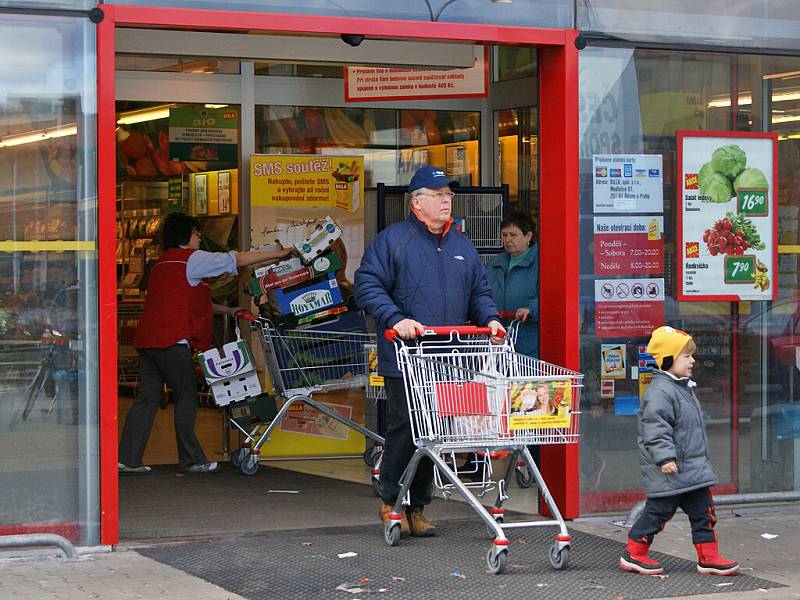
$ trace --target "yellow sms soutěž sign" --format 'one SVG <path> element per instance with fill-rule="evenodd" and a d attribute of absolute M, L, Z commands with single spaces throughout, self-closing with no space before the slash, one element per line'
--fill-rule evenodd
<path fill-rule="evenodd" d="M 328 206 L 352 212 L 357 211 L 362 204 L 364 189 L 363 173 L 364 161 L 363 156 L 276 155 L 251 155 L 251 206 L 304 206 L 311 207 Z"/>

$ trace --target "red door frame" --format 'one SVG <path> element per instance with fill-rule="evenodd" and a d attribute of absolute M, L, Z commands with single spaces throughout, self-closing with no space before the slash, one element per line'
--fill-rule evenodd
<path fill-rule="evenodd" d="M 101 543 L 114 545 L 118 540 L 119 523 L 117 465 L 117 369 L 115 224 L 116 214 L 114 43 L 116 26 L 134 26 L 231 32 L 266 31 L 334 35 L 357 32 L 371 38 L 414 40 L 445 40 L 492 44 L 534 45 L 540 47 L 540 116 L 540 147 L 547 149 L 540 156 L 541 231 L 540 235 L 541 281 L 547 285 L 540 285 L 541 339 L 549 340 L 542 353 L 542 359 L 578 370 L 579 254 L 576 244 L 579 223 L 578 180 L 578 53 L 574 43 L 578 32 L 571 30 L 321 16 L 126 6 L 104 4 L 99 7 L 106 16 L 98 26 L 97 51 L 98 80 L 99 298 L 100 363 Z M 543 447 L 543 474 L 565 518 L 579 516 L 578 446 Z"/>

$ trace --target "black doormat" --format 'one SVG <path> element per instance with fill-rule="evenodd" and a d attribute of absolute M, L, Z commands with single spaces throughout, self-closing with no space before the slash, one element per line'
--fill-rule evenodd
<path fill-rule="evenodd" d="M 658 553 L 652 555 L 664 563 L 666 577 L 649 577 L 620 571 L 615 564 L 625 544 L 586 533 L 574 532 L 568 567 L 561 571 L 552 570 L 547 556 L 556 528 L 544 527 L 511 530 L 507 573 L 498 576 L 488 572 L 484 555 L 491 545 L 484 526 L 476 518 L 471 520 L 451 520 L 440 524 L 438 537 L 406 539 L 395 548 L 385 545 L 381 526 L 285 531 L 202 542 L 168 545 L 136 549 L 143 555 L 196 576 L 250 600 L 273 599 L 397 598 L 410 599 L 489 598 L 500 597 L 515 598 L 624 600 L 660 598 L 775 588 L 786 586 L 750 576 L 717 577 L 696 575 L 694 562 Z"/>

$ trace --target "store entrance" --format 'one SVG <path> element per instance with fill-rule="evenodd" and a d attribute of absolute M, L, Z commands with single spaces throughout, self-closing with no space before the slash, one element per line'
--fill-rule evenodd
<path fill-rule="evenodd" d="M 119 29 L 116 44 L 116 156 L 117 224 L 118 422 L 121 430 L 141 383 L 132 342 L 152 269 L 162 250 L 157 232 L 167 214 L 177 210 L 195 217 L 202 226 L 204 251 L 219 252 L 268 247 L 276 241 L 285 246 L 304 240 L 329 216 L 341 227 L 342 264 L 335 275 L 345 296 L 364 248 L 378 231 L 378 184 L 403 187 L 420 165 L 439 166 L 466 187 L 506 187 L 506 210 L 520 210 L 539 221 L 539 54 L 534 46 L 492 47 L 424 42 L 381 42 L 381 49 L 355 56 L 345 42 L 335 37 L 325 41 L 341 45 L 342 50 L 290 62 L 279 50 L 288 40 L 316 44 L 318 38 L 267 36 L 276 54 L 245 60 L 228 58 L 225 52 L 214 58 L 198 58 L 190 52 L 201 34 L 212 50 L 224 48 L 233 34 L 202 34 Z M 201 392 L 195 432 L 209 460 L 223 463 L 223 475 L 189 475 L 178 472 L 170 390 L 165 388 L 142 461 L 154 469 L 148 476 L 120 477 L 120 539 L 199 534 L 212 529 L 207 514 L 199 530 L 171 526 L 194 513 L 195 502 L 174 504 L 166 513 L 163 503 L 146 508 L 164 492 L 179 496 L 199 489 L 211 499 L 229 498 L 231 486 L 270 505 L 263 488 L 293 493 L 298 472 L 353 482 L 371 508 L 374 504 L 363 436 L 351 431 L 308 430 L 308 418 L 302 416 L 272 435 L 261 456 L 269 467 L 248 479 L 227 462 L 243 440 L 235 426 L 226 428 L 224 416 L 208 389 Z M 285 165 L 304 157 L 324 157 L 348 183 L 360 182 L 359 202 L 314 201 L 297 194 L 279 202 L 254 184 L 250 168 L 252 155 L 278 155 Z M 255 289 L 253 271 L 211 281 L 215 302 L 229 307 L 247 305 L 253 312 L 280 311 L 280 303 Z M 378 409 L 362 390 L 350 390 L 330 403 L 372 430 L 380 431 Z M 389 74 L 445 83 L 446 94 L 429 87 L 377 90 L 365 80 Z M 261 342 L 241 320 L 242 338 L 252 349 L 264 390 L 273 389 L 261 355 Z M 236 340 L 234 320 L 217 317 L 213 328 L 216 346 Z M 311 478 L 323 488 L 319 500 L 326 506 L 338 485 Z M 164 518 L 159 528 L 148 522 L 156 508 Z M 447 89 L 449 73 L 468 83 Z M 174 54 L 175 39 L 184 40 L 186 51 Z M 341 304 L 349 313 L 355 307 L 343 297 Z M 471 83 L 465 71 L 480 71 Z M 253 36 L 238 35 L 246 45 Z"/>

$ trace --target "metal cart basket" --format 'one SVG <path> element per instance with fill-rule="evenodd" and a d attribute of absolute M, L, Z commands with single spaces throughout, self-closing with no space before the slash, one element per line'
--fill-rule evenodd
<path fill-rule="evenodd" d="M 549 552 L 551 567 L 562 570 L 567 564 L 571 538 L 561 515 L 527 447 L 533 445 L 576 443 L 579 439 L 578 422 L 582 374 L 514 352 L 512 343 L 497 345 L 490 344 L 488 328 L 464 327 L 431 327 L 414 343 L 402 342 L 393 330 L 385 335 L 395 341 L 398 365 L 404 378 L 413 439 L 417 448 L 401 478 L 401 489 L 384 531 L 386 541 L 390 546 L 399 544 L 401 512 L 412 480 L 421 459 L 427 455 L 455 491 L 459 492 L 485 523 L 494 540 L 486 556 L 489 569 L 496 574 L 506 570 L 509 541 L 503 531 L 508 528 L 557 526 L 559 531 Z M 498 484 L 494 508 L 484 508 L 441 455 L 452 452 L 489 452 L 501 449 L 512 451 L 504 478 Z M 552 520 L 504 523 L 503 504 L 507 497 L 507 484 L 520 458 L 525 463 L 553 516 Z"/>
<path fill-rule="evenodd" d="M 368 381 L 368 368 L 365 344 L 375 344 L 375 334 L 347 331 L 343 332 L 313 329 L 299 329 L 281 330 L 270 320 L 260 318 L 253 321 L 253 329 L 260 341 L 264 352 L 266 365 L 279 399 L 284 402 L 270 423 L 250 432 L 234 423 L 246 440 L 242 448 L 233 455 L 233 463 L 239 465 L 244 474 L 254 474 L 258 467 L 261 447 L 295 404 L 304 403 L 319 411 L 323 419 L 336 421 L 382 444 L 384 438 L 344 416 L 326 404 L 315 399 L 314 395 L 337 390 L 365 387 Z"/>

